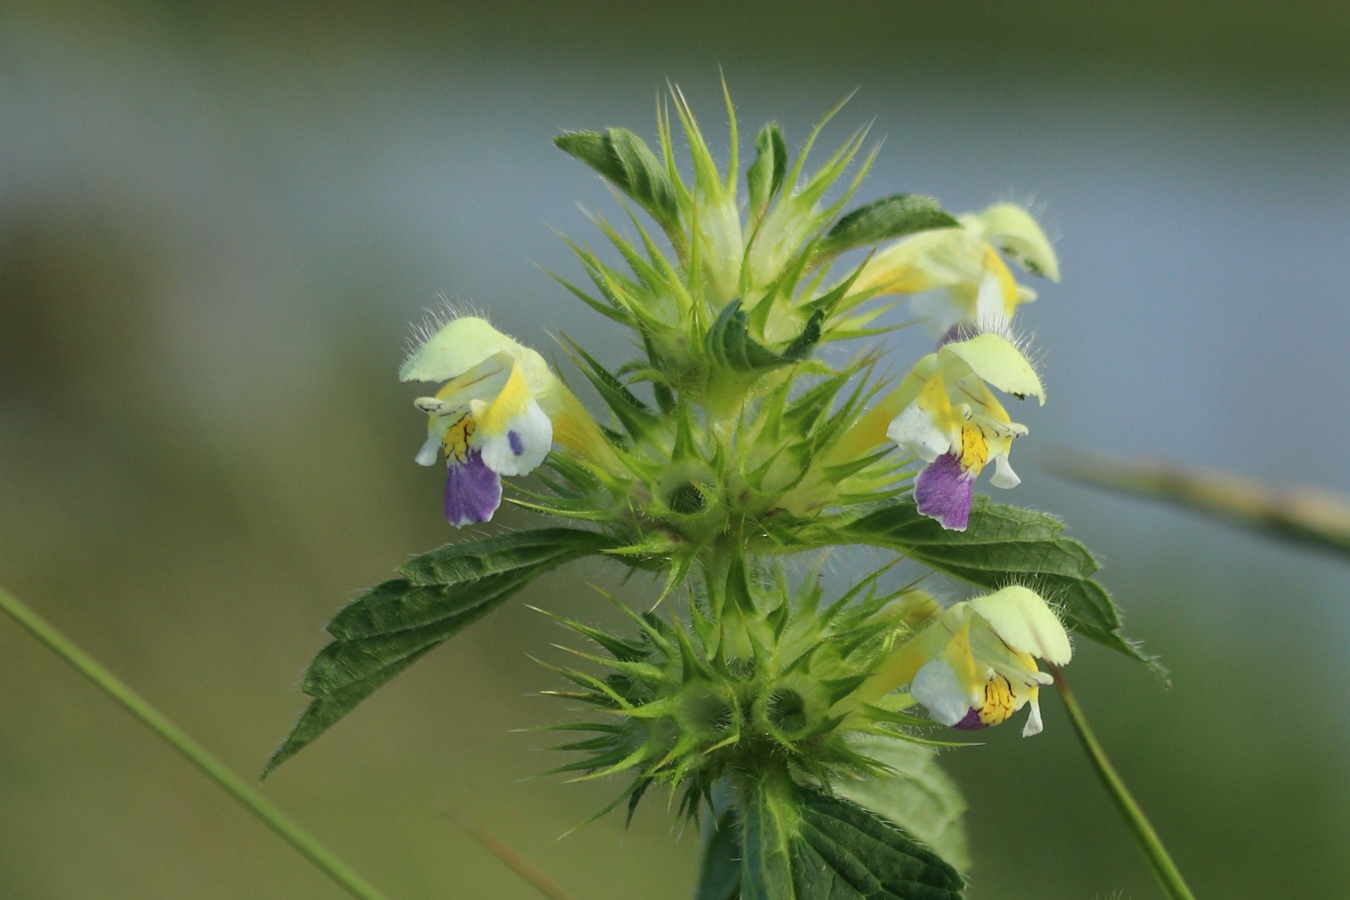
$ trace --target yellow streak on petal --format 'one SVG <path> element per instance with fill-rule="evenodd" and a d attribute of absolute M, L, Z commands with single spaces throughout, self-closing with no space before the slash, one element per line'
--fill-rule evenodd
<path fill-rule="evenodd" d="M 914 294 L 952 283 L 951 275 L 941 266 L 935 266 L 935 259 L 942 256 L 959 254 L 967 237 L 963 228 L 946 228 L 922 232 L 902 238 L 877 252 L 865 265 L 851 287 L 850 294 L 872 293 L 878 295 L 901 294 Z"/>
<path fill-rule="evenodd" d="M 506 433 L 512 422 L 524 415 L 530 401 L 531 397 L 520 367 L 516 365 L 498 395 L 488 403 L 479 423 L 485 435 L 495 437 Z"/>
<path fill-rule="evenodd" d="M 1010 718 L 1020 705 L 1015 697 L 1013 687 L 1007 678 L 996 674 L 984 686 L 982 703 L 978 709 L 978 716 L 982 723 L 990 726 L 1000 724 Z"/>
<path fill-rule="evenodd" d="M 471 413 L 467 412 L 448 427 L 442 439 L 447 461 L 453 460 L 461 464 L 466 462 L 470 441 L 476 429 L 476 421 Z"/>
<path fill-rule="evenodd" d="M 979 412 L 987 418 L 999 423 L 1010 424 L 1011 419 L 1005 408 L 987 386 L 980 382 L 972 392 L 968 383 L 963 386 L 972 397 L 974 404 L 979 408 Z"/>
<path fill-rule="evenodd" d="M 994 276 L 998 282 L 1004 302 L 1004 313 L 1011 318 L 1019 304 L 1020 298 L 1016 282 L 1011 272 L 999 253 L 991 244 L 985 244 L 985 265 Z"/>
<path fill-rule="evenodd" d="M 961 627 L 947 644 L 942 653 L 943 659 L 952 669 L 969 696 L 976 696 L 982 691 L 987 679 L 978 671 L 971 647 L 970 636 L 970 619 L 966 617 Z"/>
<path fill-rule="evenodd" d="M 604 469 L 613 475 L 624 476 L 628 474 L 618 456 L 596 422 L 584 406 L 561 381 L 554 379 L 548 389 L 537 398 L 541 408 L 551 419 L 553 426 L 553 438 L 556 443 L 572 451 L 585 460 Z"/>
<path fill-rule="evenodd" d="M 470 400 L 487 398 L 500 391 L 499 384 L 504 384 L 503 377 L 509 367 L 514 367 L 514 359 L 509 353 L 501 352 L 490 356 L 457 375 L 445 384 L 436 392 L 435 397 L 453 406 L 463 407 L 468 405 Z"/>
<path fill-rule="evenodd" d="M 978 425 L 967 423 L 961 427 L 961 449 L 959 462 L 962 469 L 973 476 L 978 475 L 987 462 L 990 451 L 983 431 Z"/>
<path fill-rule="evenodd" d="M 914 403 L 931 415 L 937 428 L 947 435 L 954 435 L 961 429 L 965 418 L 952 407 L 943 373 L 939 369 L 926 383 Z"/>

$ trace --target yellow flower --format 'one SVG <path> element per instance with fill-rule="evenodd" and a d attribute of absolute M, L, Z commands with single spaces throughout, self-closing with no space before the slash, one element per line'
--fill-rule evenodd
<path fill-rule="evenodd" d="M 560 385 L 540 355 L 505 336 L 481 318 L 461 315 L 445 324 L 412 352 L 400 370 L 400 380 L 447 381 L 434 396 L 418 398 L 414 405 L 428 416 L 428 437 L 415 461 L 430 467 L 443 452 L 447 467 L 445 510 L 447 521 L 457 526 L 490 520 L 501 502 L 502 490 L 500 476 L 528 474 L 543 461 L 553 442 L 553 423 L 538 401 L 556 392 Z"/>
<path fill-rule="evenodd" d="M 1008 461 L 1012 440 L 1027 433 L 1025 426 L 1013 422 L 988 385 L 1020 397 L 1032 395 L 1043 401 L 1043 389 L 1033 367 L 1021 352 L 1006 339 L 994 334 L 983 334 L 967 340 L 949 343 L 919 361 L 891 398 L 890 405 L 901 409 L 889 423 L 885 434 L 903 450 L 930 463 L 917 476 L 913 493 L 920 512 L 937 519 L 948 530 L 965 530 L 973 496 L 973 481 L 991 460 L 996 468 L 991 484 L 1008 489 L 1021 482 Z"/>
<path fill-rule="evenodd" d="M 1031 272 L 1058 281 L 1058 260 L 1044 232 L 1025 208 L 1012 204 L 995 204 L 982 212 L 960 216 L 961 227 L 930 230 L 907 236 L 878 251 L 865 265 L 849 291 L 853 293 L 920 295 L 911 302 L 915 313 L 927 322 L 934 335 L 992 332 L 1005 335 L 1017 306 L 1035 300 L 1035 291 L 1017 284 L 999 250 Z M 941 292 L 927 293 L 943 287 Z"/>
<path fill-rule="evenodd" d="M 1037 669 L 1036 658 L 1061 666 L 1069 663 L 1072 653 L 1067 632 L 1042 598 L 1028 588 L 1013 585 L 997 592 L 952 605 L 893 653 L 876 675 L 872 692 L 908 685 L 911 698 L 926 707 L 935 722 L 961 729 L 977 729 L 1001 723 L 1028 704 L 1032 709 L 1023 730 L 1023 737 L 1039 733 L 1043 727 L 1038 701 L 1039 689 L 1052 683 L 1052 676 Z"/>

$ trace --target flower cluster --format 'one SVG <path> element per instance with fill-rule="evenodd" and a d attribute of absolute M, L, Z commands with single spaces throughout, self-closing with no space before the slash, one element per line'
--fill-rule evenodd
<path fill-rule="evenodd" d="M 591 556 L 653 578 L 661 593 L 646 613 L 618 597 L 626 631 L 557 617 L 593 647 L 576 649 L 577 667 L 549 667 L 572 685 L 554 693 L 590 710 L 586 720 L 547 727 L 576 737 L 559 748 L 573 756 L 556 770 L 583 779 L 626 775 L 628 813 L 652 787 L 666 791 L 707 835 L 698 897 L 918 897 L 959 900 L 967 854 L 959 820 L 965 802 L 937 765 L 935 748 L 959 745 L 961 733 L 1004 723 L 1025 709 L 1023 736 L 1041 732 L 1040 692 L 1072 658 L 1069 632 L 1150 663 L 1121 633 L 1120 615 L 1094 576 L 1098 562 L 1054 517 L 976 495 L 982 471 L 996 488 L 1016 487 L 1012 443 L 1029 432 L 1015 403 L 1044 403 L 1046 392 L 1015 317 L 1036 295 L 1014 272 L 1058 280 L 1058 259 L 1029 211 L 1009 202 L 957 216 L 921 194 L 895 194 L 858 204 L 853 198 L 870 164 L 864 128 L 809 170 L 822 122 L 794 155 L 776 123 L 759 130 L 749 165 L 739 170 L 736 119 L 728 97 L 731 161 L 720 169 L 680 92 L 659 109 L 656 149 L 625 128 L 561 134 L 554 143 L 605 179 L 625 209 L 621 226 L 593 214 L 607 247 L 570 241 L 586 280 L 561 286 L 626 336 L 633 353 L 611 368 L 563 332 L 555 340 L 580 375 L 570 387 L 545 357 L 473 314 L 450 315 L 425 326 L 399 376 L 436 387 L 413 402 L 427 424 L 418 464 L 446 463 L 444 516 L 457 529 L 491 522 L 504 501 L 525 512 L 514 528 L 467 536 L 402 562 L 395 576 L 347 603 L 326 626 L 330 638 L 300 680 L 310 703 L 265 769 L 288 760 L 406 668 L 553 569 Z M 933 343 L 897 365 L 888 332 L 919 323 Z M 858 545 L 891 555 L 880 567 L 858 572 L 863 556 L 834 552 Z"/>
<path fill-rule="evenodd" d="M 709 616 L 717 601 L 715 583 L 693 604 L 690 628 L 630 612 L 642 635 L 637 642 L 565 619 L 564 624 L 609 652 L 609 656 L 580 655 L 611 670 L 609 677 L 596 677 L 574 669 L 557 669 L 581 690 L 554 692 L 603 710 L 609 718 L 561 728 L 593 735 L 558 748 L 581 756 L 554 771 L 591 778 L 631 771 L 636 777 L 625 797 L 639 795 L 654 783 L 685 790 L 683 808 L 689 812 L 727 773 L 763 767 L 776 760 L 817 779 L 840 773 L 884 774 L 884 768 L 857 749 L 857 738 L 875 735 L 905 738 L 913 727 L 936 724 L 968 731 L 1002 723 L 1024 707 L 1032 707 L 1022 734 L 1029 737 L 1043 730 L 1037 692 L 1052 679 L 1037 668 L 1037 658 L 1059 666 L 1069 663 L 1072 648 L 1063 625 L 1038 593 L 1016 585 L 941 609 L 927 593 L 911 588 L 892 594 L 875 592 L 870 578 L 827 606 L 818 582 L 809 578 L 794 597 L 779 586 L 744 583 L 737 609 Z M 716 623 L 735 619 L 737 650 L 727 652 L 728 632 Z M 916 703 L 927 710 L 931 722 L 904 712 Z"/>
<path fill-rule="evenodd" d="M 775 511 L 814 512 L 841 504 L 861 474 L 896 473 L 893 461 L 871 466 L 883 436 L 909 458 L 924 461 L 913 488 L 918 509 L 951 530 L 965 530 L 978 473 L 993 462 L 993 485 L 1007 489 L 1020 483 L 1008 460 L 1012 441 L 1028 431 L 1012 419 L 989 386 L 1018 399 L 1045 397 L 1036 370 L 1012 336 L 1012 313 L 1036 294 L 1015 281 L 997 246 L 1031 272 L 1057 278 L 1058 262 L 1042 230 L 1024 209 L 1004 203 L 955 220 L 902 194 L 835 221 L 839 203 L 823 209 L 802 200 L 819 194 L 842 170 L 836 159 L 802 189 L 763 213 L 759 229 L 736 227 L 734 194 L 709 190 L 713 231 L 701 219 L 698 237 L 709 245 L 702 266 L 729 259 L 743 261 L 740 271 L 707 270 L 691 285 L 686 267 L 660 256 L 650 235 L 638 228 L 648 259 L 607 224 L 604 231 L 634 269 L 627 276 L 581 248 L 577 250 L 605 303 L 572 289 L 598 310 L 638 331 L 650 357 L 632 369 L 636 381 L 649 381 L 664 417 L 656 414 L 580 348 L 572 348 L 629 439 L 609 440 L 535 353 L 475 317 L 453 318 L 414 350 L 400 373 L 404 380 L 449 381 L 436 396 L 416 401 L 431 418 L 428 441 L 417 461 L 429 465 L 442 447 L 449 467 L 445 515 L 455 526 L 489 520 L 500 500 L 500 475 L 526 475 L 544 460 L 558 415 L 568 417 L 578 461 L 620 482 L 610 504 L 617 518 L 636 506 L 660 520 L 704 505 L 710 494 L 754 500 L 731 512 L 762 519 Z M 866 335 L 880 309 L 861 309 L 869 300 L 893 294 L 913 294 L 912 311 L 942 339 L 937 351 L 918 361 L 904 380 L 869 412 L 854 402 L 830 433 L 789 422 L 789 411 L 818 416 L 864 366 L 854 365 L 807 396 L 822 401 L 804 410 L 790 404 L 800 379 L 828 372 L 811 352 L 822 343 Z M 868 237 L 912 228 L 916 231 L 877 249 L 864 263 L 825 289 L 829 260 Z M 647 484 L 652 467 L 663 473 L 687 471 L 701 476 L 665 490 Z M 773 471 L 778 477 L 756 485 L 747 474 Z M 707 427 L 714 441 L 696 449 L 696 434 Z M 748 233 L 748 246 L 725 244 Z M 789 236 L 805 241 L 793 254 Z M 831 474 L 848 471 L 850 484 Z M 868 218 L 884 220 L 867 232 Z"/>
<path fill-rule="evenodd" d="M 877 590 L 875 572 L 828 606 L 814 578 L 792 589 L 779 561 L 785 554 L 858 541 L 894 546 L 893 529 L 926 529 L 930 543 L 971 527 L 976 477 L 990 465 L 997 488 L 1019 484 L 1009 459 L 1013 441 L 1028 432 L 1005 408 L 1010 399 L 1044 402 L 1045 390 L 1015 331 L 1014 315 L 1036 292 L 1016 281 L 1011 265 L 1057 280 L 1058 262 L 1046 236 L 1026 209 L 1006 203 L 958 218 L 927 197 L 899 194 L 846 209 L 867 162 L 846 186 L 842 176 L 857 159 L 864 136 L 857 133 L 810 175 L 803 167 L 815 133 L 794 162 L 776 125 L 761 131 L 742 194 L 734 164 L 725 175 L 714 163 L 691 112 L 677 94 L 675 106 L 692 154 L 692 184 L 677 172 L 669 114 L 660 116 L 660 155 L 622 128 L 563 135 L 557 145 L 595 169 L 657 228 L 632 215 L 626 232 L 595 216 L 620 265 L 574 243 L 590 287 L 561 282 L 589 307 L 631 332 L 640 355 L 612 371 L 564 335 L 559 340 L 607 411 L 595 418 L 539 355 L 475 316 L 462 315 L 428 329 L 401 369 L 402 379 L 443 383 L 435 394 L 414 401 L 429 423 L 418 463 L 447 462 L 445 517 L 456 527 L 490 521 L 502 500 L 502 476 L 535 475 L 511 491 L 518 506 L 580 524 L 613 558 L 664 574 L 665 596 L 688 584 L 690 602 L 669 619 L 632 612 L 636 639 L 564 620 L 604 652 L 584 656 L 609 674 L 558 669 L 581 690 L 562 693 L 604 710 L 604 720 L 566 727 L 594 733 L 563 748 L 582 755 L 559 770 L 599 775 L 630 771 L 633 801 L 653 783 L 683 789 L 688 813 L 733 773 L 780 767 L 794 782 L 824 784 L 837 774 L 876 775 L 886 767 L 860 750 L 859 738 L 917 740 L 925 727 L 969 729 L 999 724 L 1029 705 L 1025 736 L 1042 730 L 1037 691 L 1050 682 L 1036 660 L 1063 666 L 1072 655 L 1065 626 L 1040 594 L 1017 583 L 944 607 L 912 585 L 890 594 Z M 870 345 L 846 359 L 825 348 L 882 336 L 899 298 L 910 298 L 911 321 L 923 322 L 936 345 L 895 381 L 878 374 L 884 350 Z"/>

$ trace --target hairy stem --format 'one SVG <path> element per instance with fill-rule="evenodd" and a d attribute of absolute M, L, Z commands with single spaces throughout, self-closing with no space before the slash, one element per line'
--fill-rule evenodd
<path fill-rule="evenodd" d="M 1082 710 L 1058 667 L 1050 666 L 1057 687 L 1078 737 L 1096 774 L 1124 819 L 1142 853 L 1167 897 L 1173 900 L 1194 900 L 1193 895 L 1153 827 L 1110 762 L 1087 722 Z"/>
<path fill-rule="evenodd" d="M 277 835 L 354 897 L 364 900 L 384 900 L 384 896 L 245 782 L 149 703 L 17 598 L 0 587 L 0 609 L 114 700 L 234 799 L 252 813 Z"/>

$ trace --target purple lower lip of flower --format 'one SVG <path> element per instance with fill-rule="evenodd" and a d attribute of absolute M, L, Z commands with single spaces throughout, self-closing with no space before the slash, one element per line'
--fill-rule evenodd
<path fill-rule="evenodd" d="M 508 432 L 508 440 L 511 451 L 514 455 L 519 456 L 523 454 L 524 450 L 523 442 L 520 435 L 516 431 L 512 430 Z"/>
<path fill-rule="evenodd" d="M 922 470 L 915 481 L 914 496 L 919 513 L 938 520 L 944 529 L 962 531 L 966 529 L 973 496 L 973 477 L 963 471 L 955 454 L 947 453 L 939 457 Z"/>
<path fill-rule="evenodd" d="M 458 527 L 468 524 L 489 521 L 500 504 L 502 493 L 500 477 L 483 463 L 480 451 L 470 449 L 464 462 L 448 465 L 445 498 L 445 514 L 448 522 Z"/>
<path fill-rule="evenodd" d="M 973 708 L 958 722 L 951 727 L 962 730 L 975 730 L 987 727 L 988 723 L 982 721 L 977 710 Z"/>

